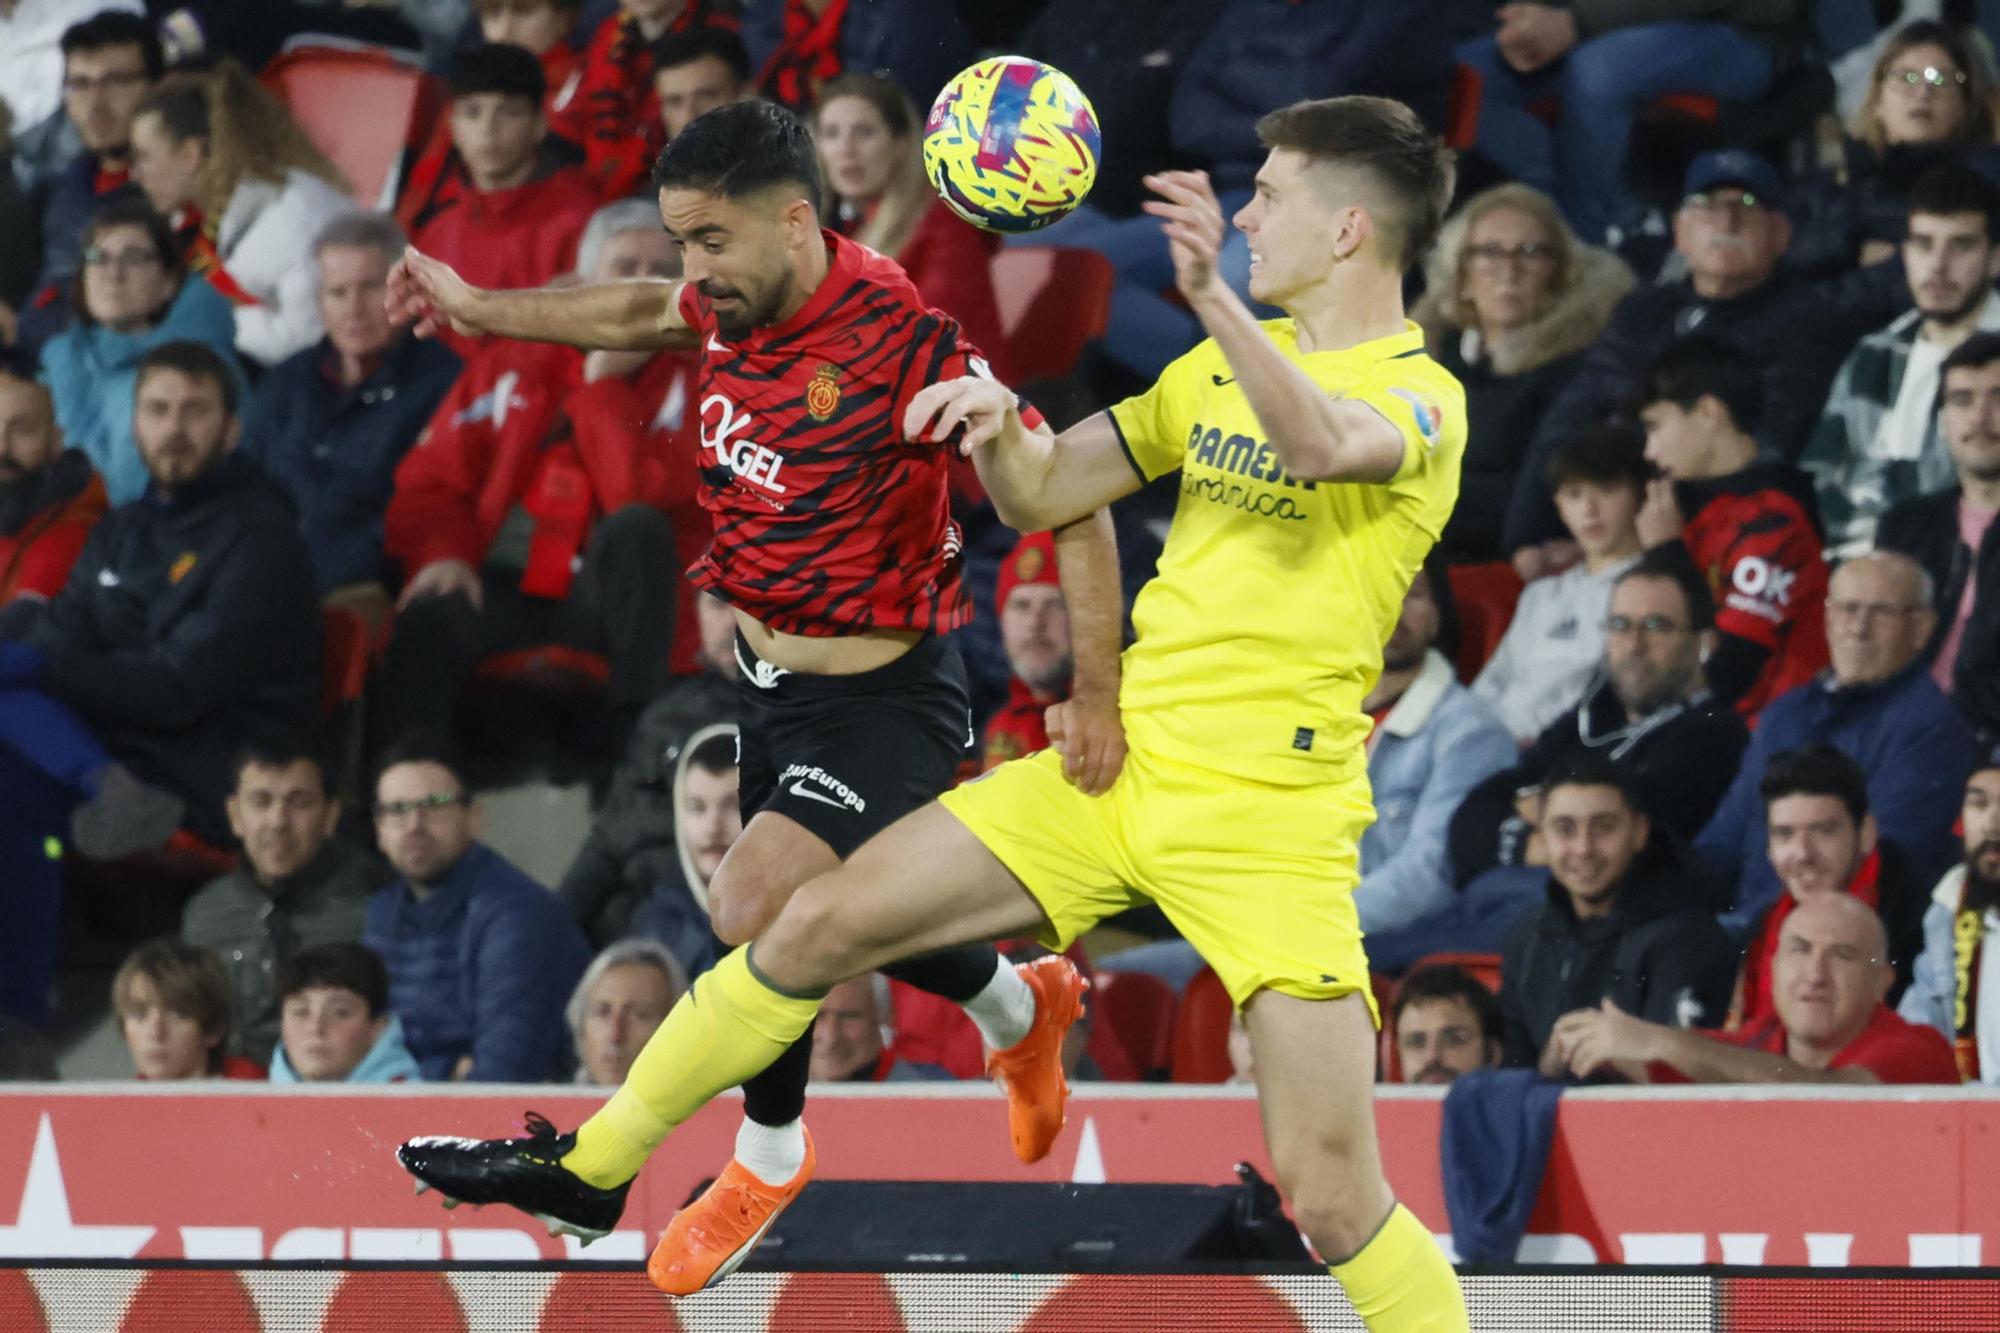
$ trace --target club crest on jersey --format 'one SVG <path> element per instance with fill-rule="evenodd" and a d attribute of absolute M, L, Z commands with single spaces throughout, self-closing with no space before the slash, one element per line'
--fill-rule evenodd
<path fill-rule="evenodd" d="M 806 390 L 805 403 L 809 414 L 817 421 L 826 421 L 837 411 L 841 396 L 837 369 L 828 363 L 818 368 Z"/>
<path fill-rule="evenodd" d="M 169 585 L 178 585 L 194 568 L 198 561 L 198 555 L 192 551 L 183 551 L 172 563 L 169 570 Z"/>
<path fill-rule="evenodd" d="M 1435 447 L 1441 433 L 1442 413 L 1437 403 L 1427 396 L 1414 391 L 1391 387 L 1388 392 L 1406 401 L 1411 407 L 1416 428 L 1427 450 Z"/>

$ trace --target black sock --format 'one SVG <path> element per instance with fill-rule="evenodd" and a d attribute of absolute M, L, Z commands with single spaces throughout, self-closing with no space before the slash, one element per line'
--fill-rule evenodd
<path fill-rule="evenodd" d="M 808 1028 L 807 1032 L 781 1055 L 778 1060 L 742 1084 L 745 1116 L 761 1125 L 772 1127 L 786 1125 L 800 1118 L 804 1110 L 813 1044 L 813 1029 Z"/>
<path fill-rule="evenodd" d="M 881 971 L 918 989 L 961 1004 L 970 1000 L 992 982 L 998 968 L 1005 964 L 992 945 L 979 944 L 961 946 L 883 966 Z"/>

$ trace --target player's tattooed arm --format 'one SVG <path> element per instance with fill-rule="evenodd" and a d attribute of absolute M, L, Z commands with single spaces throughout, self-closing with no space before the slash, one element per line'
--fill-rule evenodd
<path fill-rule="evenodd" d="M 928 386 L 913 397 L 903 422 L 907 440 L 955 444 L 970 457 L 1002 521 L 1022 533 L 1059 529 L 1085 518 L 1115 500 L 1138 489 L 1140 483 L 1108 414 L 1100 412 L 1056 436 L 1046 428 L 1030 430 L 1020 418 L 1013 391 L 990 379 L 968 376 Z"/>
<path fill-rule="evenodd" d="M 1161 219 L 1181 292 L 1221 351 L 1287 474 L 1302 481 L 1388 482 L 1401 469 L 1407 452 L 1404 436 L 1381 412 L 1363 402 L 1332 397 L 1276 345 L 1244 303 L 1215 272 L 1226 231 L 1224 216 L 1205 172 L 1172 171 L 1146 177 L 1144 182 L 1160 197 L 1145 204 L 1145 211 Z M 1362 239 L 1358 232 L 1351 242 L 1357 249 Z M 1260 176 L 1259 191 L 1271 188 Z"/>
<path fill-rule="evenodd" d="M 419 336 L 431 336 L 447 326 L 464 335 L 489 334 L 525 340 L 561 343 L 585 349 L 638 350 L 694 347 L 698 336 L 681 315 L 679 301 L 682 285 L 680 280 L 638 280 L 580 286 L 503 290 L 479 288 L 465 282 L 450 266 L 411 248 L 390 273 L 387 306 L 393 323 L 414 325 Z"/>
<path fill-rule="evenodd" d="M 1057 565 L 1069 622 L 1073 659 L 1072 691 L 1068 699 L 1049 708 L 1045 719 L 1052 744 L 1063 757 L 1065 777 L 1085 794 L 1095 796 L 1111 789 L 1127 753 L 1119 707 L 1120 655 L 1123 644 L 1123 599 L 1114 528 L 1108 511 L 1102 508 L 1053 532 Z"/>

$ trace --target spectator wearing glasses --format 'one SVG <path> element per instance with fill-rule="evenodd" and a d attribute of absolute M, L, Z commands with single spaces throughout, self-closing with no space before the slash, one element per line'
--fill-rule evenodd
<path fill-rule="evenodd" d="M 1649 368 L 1638 396 L 1646 437 L 1646 459 L 1662 474 L 1650 484 L 1636 520 L 1640 539 L 1649 551 L 1687 559 L 1717 593 L 1716 649 L 1705 665 L 1708 685 L 1720 701 L 1735 706 L 1748 722 L 1775 696 L 1811 678 L 1827 660 L 1821 620 L 1827 575 L 1810 483 L 1797 468 L 1779 461 L 1760 461 L 1754 434 L 1768 411 L 1759 374 L 1734 348 L 1696 336 L 1669 347 Z"/>
<path fill-rule="evenodd" d="M 382 851 L 400 878 L 377 893 L 367 906 L 363 942 L 383 958 L 390 977 L 390 1007 L 402 1021 L 408 1045 L 426 1081 L 534 1082 L 562 1076 L 570 1052 L 562 1018 L 565 1003 L 589 960 L 587 945 L 558 898 L 478 841 L 479 813 L 452 756 L 437 742 L 410 736 L 386 754 L 375 789 L 374 824 Z"/>
<path fill-rule="evenodd" d="M 1523 184 L 1505 184 L 1475 195 L 1446 223 L 1426 262 L 1426 293 L 1410 316 L 1425 328 L 1430 354 L 1458 378 L 1466 390 L 1468 432 L 1458 501 L 1438 543 L 1448 560 L 1483 561 L 1504 558 L 1500 538 L 1507 502 L 1540 418 L 1580 365 L 1584 351 L 1602 330 L 1614 307 L 1633 287 L 1632 275 L 1613 254 L 1578 241 L 1547 196 Z"/>
<path fill-rule="evenodd" d="M 1545 544 L 1566 539 L 1542 478 L 1546 455 L 1586 424 L 1618 410 L 1634 396 L 1646 369 L 1670 343 L 1695 331 L 1730 345 L 1745 364 L 1760 368 L 1766 409 L 1754 436 L 1762 450 L 1786 460 L 1796 459 L 1807 442 L 1838 366 L 1861 333 L 1887 316 L 1848 313 L 1779 266 L 1791 239 L 1780 176 L 1767 161 L 1747 151 L 1729 150 L 1701 155 L 1689 167 L 1672 225 L 1675 244 L 1688 276 L 1638 289 L 1619 304 L 1602 334 L 1585 354 L 1582 367 L 1545 414 L 1512 497 L 1503 542 L 1524 578 L 1536 577 L 1575 553 Z"/>
<path fill-rule="evenodd" d="M 48 183 L 41 215 L 42 260 L 28 300 L 19 313 L 15 343 L 33 352 L 68 325 L 71 311 L 64 297 L 81 266 L 82 238 L 92 213 L 115 199 L 141 195 L 130 179 L 130 130 L 135 109 L 160 76 L 163 60 L 160 43 L 149 21 L 137 14 L 105 9 L 63 32 L 63 104 L 68 128 L 82 148 Z"/>
<path fill-rule="evenodd" d="M 221 358 L 240 393 L 243 379 L 234 351 L 235 327 L 229 302 L 207 283 L 189 276 L 168 223 L 144 199 L 122 199 L 106 205 L 84 230 L 81 275 L 72 290 L 75 325 L 52 340 L 42 351 L 42 374 L 53 398 L 57 422 L 69 446 L 83 450 L 102 478 L 113 506 L 137 499 L 150 480 L 133 432 L 134 393 L 141 361 L 155 348 L 172 342 L 195 342 L 209 347 Z"/>
<path fill-rule="evenodd" d="M 1402 1084 L 1446 1085 L 1467 1072 L 1499 1066 L 1503 1051 L 1503 1017 L 1497 997 L 1481 982 L 1458 966 L 1435 964 L 1413 970 L 1398 984 L 1389 1012 L 1389 1029 L 1394 1035 Z"/>
<path fill-rule="evenodd" d="M 1991 176 L 2000 170 L 1989 59 L 1979 49 L 1980 39 L 1973 30 L 1924 19 L 1905 24 L 1886 40 L 1866 76 L 1866 94 L 1843 139 L 1838 165 L 1803 182 L 1793 203 L 1799 234 L 1787 265 L 1811 277 L 1834 277 L 1858 268 L 1884 270 L 1883 296 L 1899 295 L 1901 284 L 1892 262 L 1903 239 L 1913 190 L 1926 174 L 1945 163 L 1967 164 Z"/>
<path fill-rule="evenodd" d="M 1992 288 L 2000 269 L 2000 186 L 1967 167 L 1947 165 L 1927 174 L 1911 195 L 1907 234 L 1901 248 L 1911 308 L 1886 326 L 1864 337 L 1843 364 L 1801 464 L 1813 475 L 1828 548 L 1838 555 L 1854 554 L 1874 544 L 1882 516 L 1896 504 L 1950 488 L 1954 463 L 1940 432 L 1939 398 L 1941 369 L 1955 349 L 1978 333 L 2000 330 L 2000 297 Z"/>
<path fill-rule="evenodd" d="M 1932 580 L 1938 622 L 1926 649 L 1932 677 L 1979 732 L 1990 739 L 2000 738 L 2000 540 L 1993 539 L 1995 513 L 2000 511 L 2000 333 L 1981 332 L 1963 342 L 1944 360 L 1939 412 L 1940 430 L 1957 483 L 1934 493 L 1906 499 L 1884 515 L 1877 534 L 1881 548 L 1903 552 L 1918 561 Z"/>
<path fill-rule="evenodd" d="M 1825 616 L 1831 670 L 1781 696 L 1764 710 L 1735 781 L 1696 843 L 1725 926 L 1740 938 L 1783 890 L 1769 856 L 1762 784 L 1776 756 L 1817 743 L 1829 744 L 1856 762 L 1867 777 L 1867 798 L 1880 835 L 1903 850 L 1919 882 L 1934 882 L 1960 855 L 1950 829 L 1975 754 L 1971 729 L 1929 675 L 1921 654 L 1937 620 L 1929 576 L 1915 560 L 1898 553 L 1879 551 L 1849 560 L 1833 571 Z"/>

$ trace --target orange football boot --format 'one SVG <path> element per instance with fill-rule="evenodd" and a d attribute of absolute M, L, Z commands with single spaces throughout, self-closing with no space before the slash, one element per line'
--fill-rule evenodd
<path fill-rule="evenodd" d="M 805 1158 L 798 1173 L 783 1186 L 768 1185 L 734 1159 L 699 1198 L 675 1214 L 646 1265 L 649 1279 L 662 1292 L 675 1296 L 689 1296 L 728 1277 L 747 1258 L 778 1216 L 796 1198 L 815 1173 L 816 1153 L 810 1132 L 805 1133 Z"/>
<path fill-rule="evenodd" d="M 1017 966 L 1017 971 L 1036 995 L 1036 1016 L 1029 1033 L 1015 1046 L 989 1054 L 986 1072 L 998 1077 L 1008 1097 L 1010 1137 L 1016 1156 L 1025 1163 L 1035 1163 L 1047 1155 L 1065 1125 L 1065 1105 L 1069 1089 L 1062 1067 L 1062 1049 L 1066 1033 L 1083 1013 L 1082 997 L 1089 984 L 1066 957 L 1050 955 Z"/>

